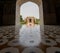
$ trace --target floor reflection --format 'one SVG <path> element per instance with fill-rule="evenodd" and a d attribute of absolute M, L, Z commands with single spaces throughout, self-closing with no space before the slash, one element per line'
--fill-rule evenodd
<path fill-rule="evenodd" d="M 40 27 L 40 25 L 36 25 L 32 26 L 23 25 L 20 30 L 20 34 L 19 32 L 20 38 L 19 38 L 21 45 L 26 46 L 38 46 L 41 41 L 41 40 Z"/>
<path fill-rule="evenodd" d="M 15 26 L 8 26 L 0 27 L 0 53 L 60 53 L 60 26 L 50 25 L 45 25 L 44 28 L 44 35 L 41 35 L 40 32 L 40 26 L 38 25 L 34 25 L 31 27 L 30 25 L 29 27 L 25 25 L 24 24 L 21 28 L 21 30 L 19 27 L 20 32 L 19 30 L 20 33 L 18 33 L 18 30 L 15 30 Z M 17 27 L 16 29 L 18 29 Z M 25 46 L 27 47 L 24 47 Z M 35 47 L 36 46 L 38 47 Z"/>

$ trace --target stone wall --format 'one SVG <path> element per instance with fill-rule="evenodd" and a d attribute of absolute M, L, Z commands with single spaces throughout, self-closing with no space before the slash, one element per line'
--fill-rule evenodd
<path fill-rule="evenodd" d="M 2 25 L 2 21 L 3 15 L 3 8 L 4 2 L 2 1 L 0 1 L 0 27 Z"/>
<path fill-rule="evenodd" d="M 16 5 L 16 1 L 13 1 L 13 0 L 5 0 L 5 1 L 0 1 L 2 4 L 1 6 L 2 6 L 2 12 L 1 13 L 2 13 L 2 16 L 1 16 L 2 19 L 0 19 L 0 20 L 3 20 L 1 21 L 2 23 L 1 24 L 5 26 L 5 25 L 14 25 L 15 24 L 15 10 L 16 8 L 15 7 L 17 7 L 15 6 Z M 3 5 L 3 6 L 2 6 Z"/>
<path fill-rule="evenodd" d="M 55 3 L 55 4 L 56 16 L 57 24 L 60 25 L 60 0 L 57 0 Z"/>
<path fill-rule="evenodd" d="M 53 25 L 57 24 L 56 21 L 56 16 L 54 4 L 53 0 L 43 0 L 43 6 L 44 18 L 44 24 L 48 25 L 52 25 L 55 24 Z"/>

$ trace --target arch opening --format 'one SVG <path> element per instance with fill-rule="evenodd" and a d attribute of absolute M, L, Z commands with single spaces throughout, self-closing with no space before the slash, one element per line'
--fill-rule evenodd
<path fill-rule="evenodd" d="M 41 41 L 41 37 L 40 28 L 40 15 L 39 17 L 40 13 L 39 15 L 39 9 L 38 5 L 33 2 L 27 2 L 23 4 L 22 4 L 20 8 L 20 25 L 21 27 L 19 31 L 20 31 L 19 36 L 20 34 L 20 40 L 19 38 L 21 45 L 26 46 L 38 46 Z M 23 38 L 24 40 L 25 38 L 25 44 L 24 42 Z M 34 37 L 31 37 L 32 36 Z M 26 37 L 27 37 L 27 38 L 26 39 Z M 29 38 L 31 39 L 28 39 Z M 28 41 L 27 42 L 27 40 L 28 40 Z M 28 42 L 30 43 L 27 43 Z M 32 43 L 33 43 L 33 44 L 32 45 Z"/>

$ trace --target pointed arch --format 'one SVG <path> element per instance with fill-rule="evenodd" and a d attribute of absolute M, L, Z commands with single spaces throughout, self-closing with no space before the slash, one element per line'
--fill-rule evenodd
<path fill-rule="evenodd" d="M 21 5 L 20 9 L 20 13 L 23 17 L 23 19 L 27 17 L 28 16 L 33 16 L 38 19 L 39 19 L 39 8 L 37 4 L 33 2 L 29 2 L 31 1 L 27 2 Z"/>

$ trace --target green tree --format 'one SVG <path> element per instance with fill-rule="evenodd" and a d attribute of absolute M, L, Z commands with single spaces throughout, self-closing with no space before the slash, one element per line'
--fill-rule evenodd
<path fill-rule="evenodd" d="M 23 20 L 22 15 L 20 15 L 20 22 L 24 21 Z"/>
<path fill-rule="evenodd" d="M 37 19 L 37 17 L 35 23 L 38 24 L 40 23 L 40 19 Z"/>

